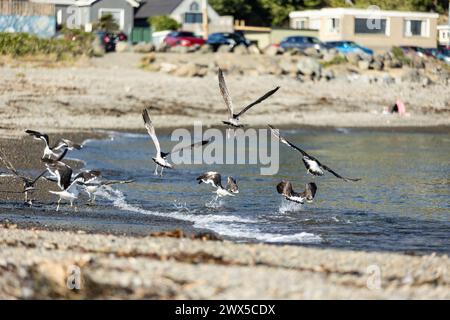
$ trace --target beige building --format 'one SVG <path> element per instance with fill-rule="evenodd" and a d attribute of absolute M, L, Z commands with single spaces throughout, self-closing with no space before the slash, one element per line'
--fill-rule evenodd
<path fill-rule="evenodd" d="M 450 46 L 450 25 L 440 25 L 436 28 L 438 29 L 438 34 L 439 44 L 445 46 Z"/>
<path fill-rule="evenodd" d="M 427 48 L 436 48 L 437 44 L 437 24 L 438 14 L 434 13 L 390 11 L 363 9 L 331 8 L 326 8 L 319 10 L 296 11 L 289 14 L 291 28 L 300 29 L 309 29 L 318 30 L 319 38 L 322 41 L 337 41 L 344 40 L 357 42 L 361 45 L 376 49 L 382 49 L 389 48 L 393 46 L 417 46 Z"/>

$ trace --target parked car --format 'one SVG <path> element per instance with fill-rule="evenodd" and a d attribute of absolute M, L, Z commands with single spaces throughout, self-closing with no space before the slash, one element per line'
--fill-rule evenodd
<path fill-rule="evenodd" d="M 100 40 L 100 44 L 101 43 L 105 50 L 105 52 L 110 52 L 115 51 L 116 45 L 116 36 L 112 33 L 107 32 L 103 31 L 98 31 L 97 30 L 96 35 Z"/>
<path fill-rule="evenodd" d="M 314 48 L 318 50 L 322 49 L 326 49 L 326 45 L 321 42 L 321 41 L 314 37 L 304 36 L 291 36 L 286 38 L 285 38 L 281 41 L 279 45 L 282 49 L 286 50 L 295 48 L 301 50 L 303 50 L 307 48 Z"/>
<path fill-rule="evenodd" d="M 174 31 L 172 32 L 171 32 L 165 37 L 163 41 L 167 46 L 171 47 L 178 46 L 182 46 L 189 47 L 195 45 L 204 45 L 206 41 L 202 38 L 201 37 L 197 37 L 194 33 L 185 31 Z"/>
<path fill-rule="evenodd" d="M 220 46 L 225 45 L 230 46 L 232 50 L 233 48 L 239 45 L 245 45 L 247 48 L 251 43 L 251 42 L 247 40 L 243 34 L 241 33 L 233 32 L 235 33 L 214 33 L 210 34 L 206 43 L 212 47 L 215 52 Z"/>
<path fill-rule="evenodd" d="M 426 51 L 430 53 L 429 54 L 437 59 L 445 62 L 448 64 L 450 64 L 450 49 L 449 49 L 442 47 L 438 47 L 440 48 L 426 49 Z"/>
<path fill-rule="evenodd" d="M 344 54 L 353 53 L 359 53 L 364 52 L 365 54 L 372 55 L 374 54 L 373 50 L 370 49 L 366 47 L 364 47 L 352 41 L 330 41 L 332 42 L 327 42 L 325 43 L 328 48 L 333 48 Z"/>

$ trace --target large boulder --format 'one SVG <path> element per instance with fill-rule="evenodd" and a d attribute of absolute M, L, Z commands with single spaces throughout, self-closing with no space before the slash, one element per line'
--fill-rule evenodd
<path fill-rule="evenodd" d="M 338 51 L 334 49 L 332 49 L 325 51 L 323 54 L 322 60 L 325 62 L 330 62 L 337 58 L 339 56 L 339 52 Z"/>
<path fill-rule="evenodd" d="M 235 47 L 234 46 L 233 52 L 236 54 L 245 55 L 249 53 L 249 52 L 246 46 L 241 44 L 242 45 L 239 45 Z"/>
<path fill-rule="evenodd" d="M 301 59 L 300 59 L 298 63 L 297 64 L 297 68 L 300 74 L 307 76 L 308 76 L 312 79 L 320 79 L 322 70 L 322 67 L 318 60 L 310 57 L 305 57 Z"/>
<path fill-rule="evenodd" d="M 370 68 L 370 64 L 369 62 L 364 60 L 360 60 L 358 63 L 358 68 L 362 70 L 368 70 Z"/>
<path fill-rule="evenodd" d="M 213 47 L 211 45 L 207 44 L 206 44 L 202 46 L 201 46 L 198 51 L 198 53 L 205 54 L 214 52 Z"/>
<path fill-rule="evenodd" d="M 289 59 L 284 58 L 280 61 L 279 66 L 282 70 L 283 74 L 287 74 L 289 75 L 296 76 L 298 70 L 295 64 Z"/>
<path fill-rule="evenodd" d="M 273 45 L 267 47 L 264 53 L 269 56 L 275 56 L 283 53 L 283 49 L 280 47 Z"/>
<path fill-rule="evenodd" d="M 133 51 L 137 53 L 149 53 L 155 51 L 155 45 L 154 45 L 150 43 L 146 43 L 142 42 L 137 44 L 133 47 Z"/>
<path fill-rule="evenodd" d="M 253 44 L 248 47 L 248 52 L 251 54 L 260 54 L 262 53 L 258 46 L 254 44 Z"/>
<path fill-rule="evenodd" d="M 381 61 L 375 60 L 377 61 L 374 61 L 370 64 L 371 68 L 378 71 L 382 71 L 384 68 L 384 63 L 385 62 Z"/>
<path fill-rule="evenodd" d="M 217 49 L 217 53 L 227 53 L 232 51 L 232 47 L 228 45 L 222 45 Z"/>
<path fill-rule="evenodd" d="M 401 61 L 395 58 L 394 58 L 388 62 L 387 66 L 390 68 L 402 68 L 403 64 Z"/>
<path fill-rule="evenodd" d="M 316 58 L 320 58 L 322 56 L 320 52 L 320 51 L 315 48 L 311 47 L 309 47 L 305 49 L 304 48 L 303 52 L 305 55 L 311 57 Z"/>
<path fill-rule="evenodd" d="M 209 67 L 198 64 L 192 63 L 191 63 L 187 63 L 180 66 L 175 70 L 173 74 L 177 76 L 184 77 L 203 77 L 207 74 L 208 68 Z"/>
<path fill-rule="evenodd" d="M 327 80 L 327 81 L 331 81 L 329 80 L 335 79 L 335 75 L 333 71 L 334 70 L 328 69 L 327 69 L 322 72 L 323 78 Z"/>
<path fill-rule="evenodd" d="M 175 72 L 173 71 L 177 70 L 178 66 L 174 64 L 165 62 L 161 62 L 163 63 L 160 63 L 160 70 L 161 72 L 170 73 Z"/>
<path fill-rule="evenodd" d="M 359 53 L 351 52 L 346 55 L 346 57 L 347 61 L 354 65 L 358 65 L 358 62 L 362 59 Z"/>

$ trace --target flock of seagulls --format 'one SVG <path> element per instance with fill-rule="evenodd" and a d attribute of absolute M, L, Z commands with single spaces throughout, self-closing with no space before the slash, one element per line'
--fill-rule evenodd
<path fill-rule="evenodd" d="M 56 211 L 58 211 L 62 200 L 69 202 L 72 208 L 82 190 L 89 195 L 89 203 L 94 204 L 96 192 L 103 187 L 110 185 L 131 183 L 135 180 L 102 180 L 100 171 L 96 170 L 82 171 L 74 175 L 73 169 L 63 161 L 69 150 L 80 150 L 84 147 L 67 139 L 59 139 L 55 145 L 51 146 L 48 134 L 26 129 L 26 133 L 36 139 L 44 142 L 43 154 L 41 160 L 46 169 L 36 177 L 29 177 L 18 172 L 7 158 L 4 152 L 0 150 L 0 160 L 13 176 L 21 180 L 24 188 L 20 193 L 25 194 L 25 202 L 32 206 L 30 195 L 35 189 L 35 184 L 41 177 L 55 183 L 59 187 L 58 191 L 49 190 L 49 192 L 58 196 Z M 178 147 L 169 152 L 162 152 L 155 128 L 150 116 L 150 109 L 146 108 L 142 112 L 145 127 L 155 147 L 156 154 L 152 159 L 155 164 L 154 174 L 162 176 L 164 169 L 175 169 L 168 159 L 171 154 L 181 151 L 204 146 L 211 140 L 203 140 L 184 147 Z M 278 91 L 281 87 L 276 87 L 246 106 L 240 112 L 235 113 L 231 97 L 226 84 L 223 71 L 219 68 L 218 77 L 220 91 L 228 110 L 229 116 L 227 121 L 221 121 L 230 129 L 242 128 L 246 125 L 240 123 L 240 117 L 254 106 L 260 104 Z M 306 168 L 308 174 L 315 176 L 322 176 L 327 172 L 344 181 L 359 181 L 360 179 L 343 177 L 308 153 L 290 142 L 280 134 L 279 130 L 269 125 L 271 132 L 279 141 L 300 153 L 302 161 Z M 208 184 L 215 188 L 216 200 L 221 197 L 234 196 L 240 192 L 235 178 L 228 176 L 225 188 L 222 183 L 222 176 L 219 172 L 209 171 L 196 178 L 199 184 Z M 276 187 L 278 193 L 282 195 L 286 200 L 301 204 L 313 202 L 317 191 L 317 185 L 313 182 L 307 183 L 303 192 L 294 192 L 291 181 L 281 181 Z"/>

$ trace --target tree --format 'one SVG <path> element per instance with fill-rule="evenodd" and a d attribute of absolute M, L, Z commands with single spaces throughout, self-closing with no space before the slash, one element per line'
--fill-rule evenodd
<path fill-rule="evenodd" d="M 174 19 L 168 16 L 154 16 L 148 18 L 148 22 L 150 26 L 152 26 L 153 31 L 154 31 L 177 30 L 180 26 L 180 24 Z"/>
<path fill-rule="evenodd" d="M 93 28 L 95 30 L 99 30 L 107 32 L 115 32 L 119 30 L 119 26 L 116 22 L 114 18 L 111 14 L 106 14 L 101 16 L 101 17 L 98 21 L 94 23 Z"/>

